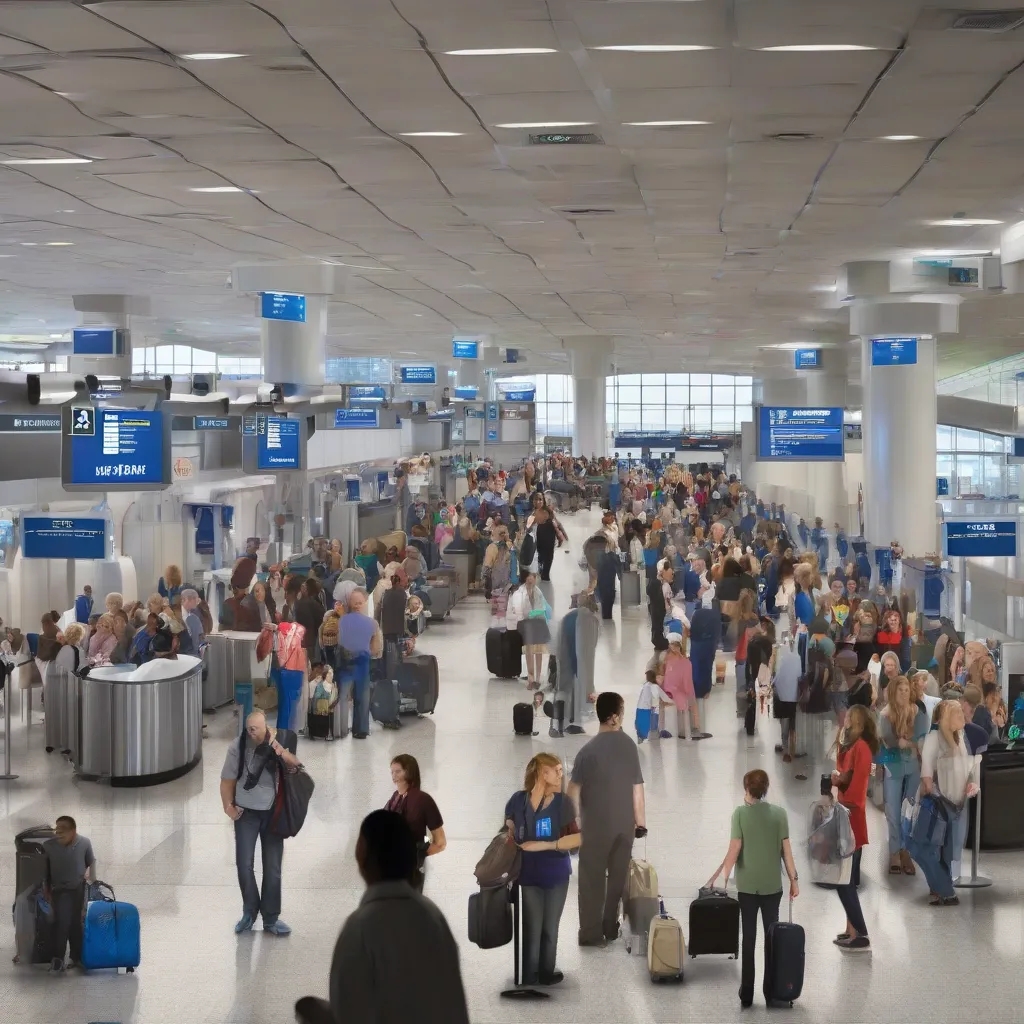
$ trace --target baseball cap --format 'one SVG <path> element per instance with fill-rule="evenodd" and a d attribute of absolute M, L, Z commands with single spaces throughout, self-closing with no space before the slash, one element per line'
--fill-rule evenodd
<path fill-rule="evenodd" d="M 674 643 L 683 644 L 683 638 L 682 634 L 675 632 L 671 632 L 666 634 L 666 638 L 669 643 Z"/>

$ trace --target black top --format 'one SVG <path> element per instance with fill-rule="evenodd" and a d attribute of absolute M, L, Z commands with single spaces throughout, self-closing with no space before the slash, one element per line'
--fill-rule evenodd
<path fill-rule="evenodd" d="M 294 621 L 304 627 L 303 647 L 308 651 L 315 647 L 320 626 L 326 613 L 324 606 L 315 598 L 304 597 L 297 601 L 294 607 Z"/>

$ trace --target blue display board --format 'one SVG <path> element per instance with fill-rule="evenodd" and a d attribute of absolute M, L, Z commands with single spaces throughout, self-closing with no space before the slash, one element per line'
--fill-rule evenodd
<path fill-rule="evenodd" d="M 344 409 L 335 409 L 334 429 L 374 428 L 378 427 L 378 409 L 373 407 L 366 408 Z"/>
<path fill-rule="evenodd" d="M 843 408 L 827 408 L 761 406 L 756 419 L 757 433 L 757 459 L 765 461 L 844 461 Z"/>
<path fill-rule="evenodd" d="M 62 479 L 65 487 L 93 487 L 103 489 L 160 489 L 170 484 L 169 447 L 169 432 L 162 412 L 87 407 L 65 407 L 66 428 L 62 446 Z"/>
<path fill-rule="evenodd" d="M 37 558 L 101 560 L 107 556 L 107 521 L 102 518 L 35 516 L 26 516 L 21 519 L 22 541 L 22 553 L 25 558 Z"/>
<path fill-rule="evenodd" d="M 479 358 L 479 342 L 475 340 L 459 339 L 457 338 L 453 340 L 453 357 L 460 359 L 470 359 L 475 360 Z"/>
<path fill-rule="evenodd" d="M 499 408 L 496 402 L 487 404 L 486 417 L 489 421 L 497 421 L 499 418 Z"/>
<path fill-rule="evenodd" d="M 259 416 L 257 422 L 257 469 L 261 471 L 280 471 L 301 469 L 301 433 L 299 420 L 273 416 Z"/>
<path fill-rule="evenodd" d="M 484 419 L 485 417 L 484 409 L 477 407 L 468 407 L 465 411 L 465 415 L 467 419 Z"/>
<path fill-rule="evenodd" d="M 534 388 L 511 390 L 503 392 L 503 397 L 505 401 L 516 402 L 535 402 L 536 392 Z"/>
<path fill-rule="evenodd" d="M 872 340 L 872 366 L 890 366 L 913 365 L 917 364 L 917 338 L 886 338 Z"/>
<path fill-rule="evenodd" d="M 110 356 L 123 353 L 123 335 L 114 327 L 107 328 L 74 328 L 73 333 L 73 355 L 102 356 Z"/>
<path fill-rule="evenodd" d="M 945 554 L 949 557 L 1015 557 L 1017 553 L 1017 526 L 1015 521 L 983 520 L 944 522 Z"/>
<path fill-rule="evenodd" d="M 215 553 L 215 541 L 214 508 L 208 505 L 195 505 L 192 509 L 195 526 L 194 545 L 196 554 L 205 555 L 211 555 Z"/>
<path fill-rule="evenodd" d="M 229 417 L 196 416 L 194 419 L 194 429 L 199 430 L 226 430 L 230 429 L 230 421 Z"/>
<path fill-rule="evenodd" d="M 1024 457 L 1024 437 L 1013 437 L 1013 456 L 1019 458 Z"/>
<path fill-rule="evenodd" d="M 302 295 L 274 292 L 262 292 L 261 297 L 261 317 L 265 319 L 296 322 L 306 322 L 306 297 Z"/>
<path fill-rule="evenodd" d="M 487 442 L 498 442 L 499 434 L 498 430 L 495 426 L 494 428 L 487 428 Z"/>
<path fill-rule="evenodd" d="M 402 383 L 423 384 L 436 384 L 436 367 L 431 365 L 409 365 L 400 367 L 400 374 Z"/>
<path fill-rule="evenodd" d="M 478 387 L 465 385 L 467 386 L 456 386 L 454 390 L 454 397 L 457 399 L 472 401 L 477 399 L 479 391 Z"/>
<path fill-rule="evenodd" d="M 821 349 L 799 349 L 795 350 L 795 369 L 803 369 L 818 368 L 821 364 Z"/>
<path fill-rule="evenodd" d="M 352 402 L 382 402 L 386 399 L 387 395 L 385 387 L 380 385 L 354 385 L 349 387 L 349 400 Z"/>
<path fill-rule="evenodd" d="M 948 496 L 950 492 L 950 482 L 948 477 L 936 477 L 936 496 L 941 497 Z"/>

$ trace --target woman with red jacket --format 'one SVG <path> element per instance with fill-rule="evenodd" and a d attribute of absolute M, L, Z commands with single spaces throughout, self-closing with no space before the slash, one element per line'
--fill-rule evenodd
<path fill-rule="evenodd" d="M 905 647 L 906 633 L 901 612 L 894 607 L 883 612 L 875 637 L 876 653 L 880 656 L 890 651 L 899 659 L 901 670 L 909 669 L 909 662 L 904 665 L 905 655 Z"/>
<path fill-rule="evenodd" d="M 873 760 L 879 749 L 877 727 L 869 709 L 855 704 L 848 710 L 845 729 L 837 753 L 836 768 L 832 773 L 832 782 L 839 790 L 839 802 L 849 810 L 852 829 L 856 844 L 849 883 L 835 886 L 847 916 L 846 930 L 838 935 L 834 942 L 841 950 L 853 952 L 870 951 L 870 942 L 857 891 L 859 885 L 862 849 L 868 842 L 866 808 L 868 784 Z"/>

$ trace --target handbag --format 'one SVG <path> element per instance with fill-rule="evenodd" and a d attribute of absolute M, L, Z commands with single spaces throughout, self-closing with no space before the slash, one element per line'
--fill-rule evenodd
<path fill-rule="evenodd" d="M 943 846 L 950 823 L 948 809 L 944 800 L 931 794 L 920 796 L 916 803 L 906 800 L 903 805 L 904 819 L 903 825 L 908 838 L 921 845 Z"/>
<path fill-rule="evenodd" d="M 474 869 L 474 873 L 481 888 L 489 888 L 511 884 L 517 881 L 521 872 L 522 854 L 520 848 L 509 839 L 507 828 L 503 828 L 491 841 Z"/>
<path fill-rule="evenodd" d="M 272 653 L 274 636 L 276 627 L 272 625 L 264 625 L 261 631 L 256 644 L 256 655 L 257 661 L 262 662 Z"/>
<path fill-rule="evenodd" d="M 313 780 L 301 764 L 295 772 L 289 772 L 281 765 L 278 772 L 278 785 L 270 825 L 270 829 L 273 834 L 286 838 L 296 836 L 303 826 L 315 785 Z"/>

